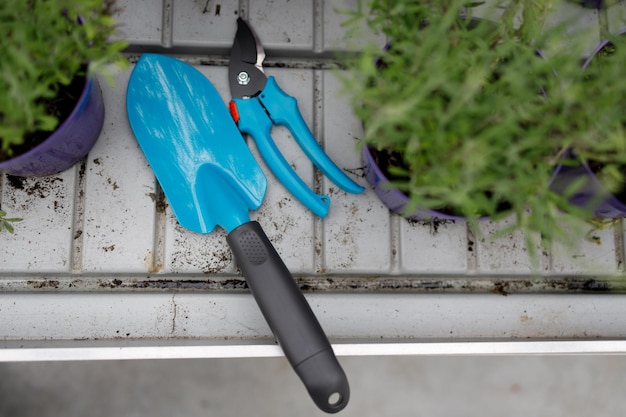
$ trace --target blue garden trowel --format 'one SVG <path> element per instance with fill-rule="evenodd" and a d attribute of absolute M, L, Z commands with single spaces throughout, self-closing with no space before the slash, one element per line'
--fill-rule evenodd
<path fill-rule="evenodd" d="M 346 376 L 336 358 L 329 342 L 306 300 L 278 254 L 257 222 L 250 221 L 248 211 L 258 209 L 263 201 L 267 185 L 267 180 L 246 144 L 217 91 L 205 76 L 189 65 L 173 58 L 155 54 L 144 54 L 135 66 L 128 85 L 127 96 L 127 108 L 131 127 L 169 202 L 180 224 L 194 232 L 209 233 L 218 225 L 228 231 L 227 241 L 255 299 L 290 363 L 305 385 L 317 406 L 324 411 L 332 413 L 344 408 L 349 398 L 349 386 Z"/>

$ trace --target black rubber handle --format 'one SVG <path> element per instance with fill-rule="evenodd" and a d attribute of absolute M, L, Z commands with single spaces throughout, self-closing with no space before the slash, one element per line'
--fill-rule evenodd
<path fill-rule="evenodd" d="M 229 233 L 227 241 L 259 307 L 291 365 L 303 382 L 316 405 L 325 412 L 332 413 L 340 411 L 347 405 L 349 398 L 349 386 L 346 375 L 341 367 L 321 326 L 290 273 L 258 222 L 251 221 L 240 226 Z"/>

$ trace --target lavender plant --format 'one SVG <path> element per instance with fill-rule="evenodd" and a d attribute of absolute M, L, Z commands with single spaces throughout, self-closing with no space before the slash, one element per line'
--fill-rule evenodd
<path fill-rule="evenodd" d="M 350 96 L 353 110 L 365 126 L 361 146 L 401 156 L 402 163 L 389 167 L 394 183 L 410 197 L 409 213 L 418 207 L 443 211 L 463 216 L 472 224 L 485 215 L 497 219 L 513 214 L 514 221 L 501 234 L 519 230 L 543 236 L 545 241 L 570 239 L 561 226 L 568 219 L 585 219 L 591 216 L 590 212 L 570 204 L 568 196 L 555 193 L 550 187 L 550 180 L 557 164 L 577 163 L 566 157 L 573 148 L 581 158 L 600 160 L 613 172 L 626 163 L 626 79 L 623 75 L 623 64 L 626 60 L 626 47 L 615 41 L 616 48 L 611 59 L 583 73 L 580 63 L 583 51 L 577 47 L 586 43 L 572 40 L 577 34 L 566 31 L 567 23 L 547 25 L 553 5 L 550 0 L 491 2 L 494 7 L 485 14 L 500 16 L 492 22 L 474 18 L 474 7 L 484 5 L 463 0 L 371 0 L 352 11 L 346 23 L 352 33 L 364 26 L 385 39 L 388 47 L 372 42 L 362 47 L 357 58 L 345 59 L 348 70 L 342 81 Z"/>

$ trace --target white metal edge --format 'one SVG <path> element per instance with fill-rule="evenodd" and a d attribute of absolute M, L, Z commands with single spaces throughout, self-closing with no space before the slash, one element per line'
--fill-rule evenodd
<path fill-rule="evenodd" d="M 429 342 L 419 343 L 341 343 L 331 345 L 337 356 L 456 356 L 505 355 L 589 355 L 626 354 L 626 340 L 582 340 L 578 341 L 516 341 L 433 343 Z M 271 357 L 284 356 L 278 345 L 221 345 L 217 346 L 205 345 L 203 346 L 165 346 L 57 348 L 11 348 L 0 350 L 0 362 L 84 361 L 89 360 L 118 360 L 165 359 Z"/>

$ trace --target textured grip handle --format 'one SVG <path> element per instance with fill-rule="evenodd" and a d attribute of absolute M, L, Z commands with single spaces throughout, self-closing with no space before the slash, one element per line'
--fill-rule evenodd
<path fill-rule="evenodd" d="M 331 413 L 339 411 L 345 407 L 349 399 L 349 385 L 345 374 L 334 354 L 331 346 L 320 324 L 287 268 L 274 248 L 258 222 L 248 222 L 233 230 L 227 237 L 227 241 L 259 307 L 291 365 L 302 380 L 313 400 L 321 410 Z"/>

